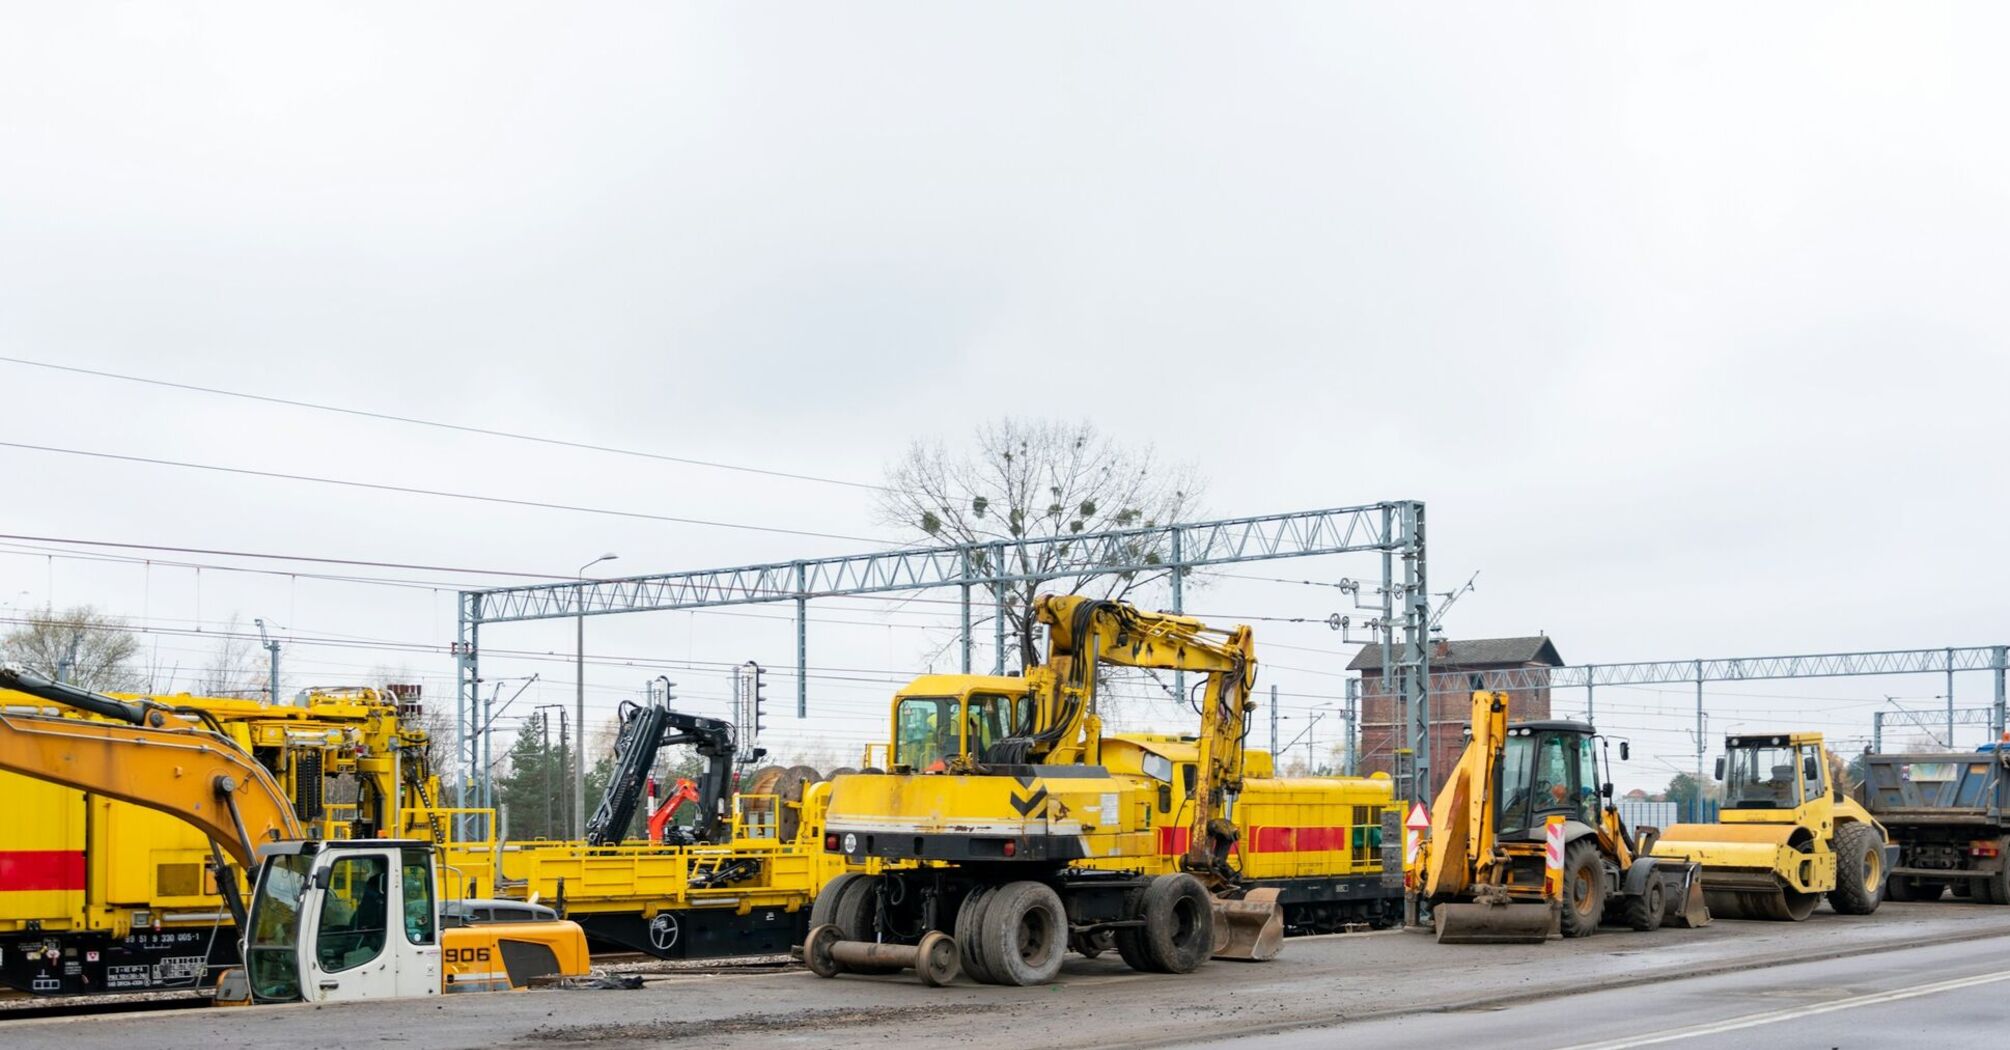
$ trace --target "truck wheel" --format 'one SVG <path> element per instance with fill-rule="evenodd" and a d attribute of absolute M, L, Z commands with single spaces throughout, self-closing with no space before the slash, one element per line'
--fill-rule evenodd
<path fill-rule="evenodd" d="M 1561 908 L 1560 924 L 1562 935 L 1568 938 L 1588 936 L 1595 932 L 1604 911 L 1606 891 L 1603 860 L 1595 837 L 1587 836 L 1570 846 L 1566 851 L 1564 869 L 1564 897 Z"/>
<path fill-rule="evenodd" d="M 1913 883 L 1913 899 L 1924 902 L 1936 902 L 1941 899 L 1947 888 L 1945 883 L 1936 881 L 1924 880 L 1918 880 Z"/>
<path fill-rule="evenodd" d="M 1890 901 L 1901 902 L 1907 902 L 1916 899 L 1917 893 L 1912 877 L 1892 875 L 1888 878 L 1885 890 L 1885 898 Z"/>
<path fill-rule="evenodd" d="M 1214 946 L 1213 909 L 1208 892 L 1196 877 L 1187 872 L 1155 877 L 1145 890 L 1142 900 L 1144 952 L 1157 972 L 1181 974 L 1193 972 L 1211 955 Z"/>
<path fill-rule="evenodd" d="M 979 953 L 993 983 L 1021 986 L 1047 983 L 1057 974 L 1066 951 L 1068 922 L 1060 897 L 1053 889 L 1039 882 L 1023 881 L 1005 885 L 985 906 L 979 925 Z"/>
<path fill-rule="evenodd" d="M 1650 876 L 1646 886 L 1640 894 L 1626 897 L 1624 905 L 1624 923 L 1633 930 L 1648 933 L 1659 928 L 1663 922 L 1665 902 L 1663 885 L 1659 873 Z"/>
<path fill-rule="evenodd" d="M 1998 842 L 1998 855 L 2004 862 L 2004 867 L 1999 869 L 1994 875 L 1982 883 L 1987 895 L 1986 899 L 1991 903 L 2002 905 L 2010 904 L 2010 839 Z"/>
<path fill-rule="evenodd" d="M 1864 915 L 1873 913 L 1881 901 L 1884 876 L 1883 859 L 1883 839 L 1873 827 L 1851 822 L 1841 827 L 1834 837 L 1837 860 L 1837 886 L 1827 895 L 1831 906 L 1839 914 Z"/>
<path fill-rule="evenodd" d="M 982 922 L 985 908 L 997 889 L 987 886 L 980 886 L 968 892 L 958 910 L 954 932 L 959 947 L 960 959 L 963 972 L 979 983 L 996 983 L 984 966 L 982 956 L 978 949 L 982 938 Z"/>

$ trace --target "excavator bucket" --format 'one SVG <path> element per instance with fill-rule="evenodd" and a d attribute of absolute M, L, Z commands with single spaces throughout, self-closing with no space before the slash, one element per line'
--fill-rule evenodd
<path fill-rule="evenodd" d="M 1266 961 L 1276 957 L 1281 951 L 1284 931 L 1281 906 L 1278 902 L 1279 889 L 1252 889 L 1239 899 L 1212 898 L 1214 926 L 1213 958 L 1235 960 Z"/>
<path fill-rule="evenodd" d="M 1537 944 L 1545 941 L 1557 926 L 1558 910 L 1554 903 L 1514 902 L 1504 893 L 1490 893 L 1483 889 L 1472 902 L 1442 903 L 1433 906 L 1432 911 L 1437 943 L 1445 944 Z"/>
<path fill-rule="evenodd" d="M 1663 863 L 1657 865 L 1663 884 L 1664 916 L 1663 925 L 1682 928 L 1696 928 L 1708 925 L 1712 919 L 1703 890 L 1700 866 Z"/>

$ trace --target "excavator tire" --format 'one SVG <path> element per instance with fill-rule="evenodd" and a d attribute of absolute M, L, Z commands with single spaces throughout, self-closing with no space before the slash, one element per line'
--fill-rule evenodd
<path fill-rule="evenodd" d="M 996 889 L 989 886 L 979 886 L 966 895 L 958 910 L 955 922 L 954 935 L 958 943 L 963 972 L 979 983 L 994 983 L 978 949 L 981 938 L 980 931 L 985 908 Z"/>
<path fill-rule="evenodd" d="M 1595 837 L 1587 836 L 1572 844 L 1566 851 L 1563 875 L 1563 897 L 1559 922 L 1560 931 L 1565 938 L 1584 937 L 1595 933 L 1604 913 L 1606 891 L 1603 860 Z"/>
<path fill-rule="evenodd" d="M 1646 886 L 1641 893 L 1624 899 L 1622 919 L 1630 929 L 1641 932 L 1652 932 L 1661 926 L 1665 911 L 1664 887 L 1661 879 L 1657 876 L 1648 879 Z"/>
<path fill-rule="evenodd" d="M 879 940 L 877 929 L 877 877 L 852 873 L 849 880 L 834 897 L 830 920 L 839 930 L 844 940 L 869 942 Z M 890 974 L 900 972 L 901 966 L 847 965 L 847 971 L 860 974 Z M 818 899 L 830 893 L 828 886 Z"/>
<path fill-rule="evenodd" d="M 808 924 L 812 928 L 834 922 L 836 900 L 847 886 L 868 876 L 858 873 L 843 873 L 834 877 L 822 887 L 813 900 Z"/>
<path fill-rule="evenodd" d="M 1194 971 L 1209 958 L 1214 946 L 1214 912 L 1208 892 L 1196 877 L 1187 872 L 1156 876 L 1142 895 L 1143 947 L 1156 972 L 1182 974 Z"/>
<path fill-rule="evenodd" d="M 1040 882 L 1018 881 L 1002 887 L 986 905 L 979 923 L 979 954 L 993 983 L 1017 986 L 1045 984 L 1057 975 L 1066 952 L 1068 922 L 1060 896 L 1050 887 Z"/>
<path fill-rule="evenodd" d="M 1883 862 L 1883 839 L 1873 827 L 1859 823 L 1849 823 L 1841 827 L 1835 835 L 1835 846 L 1837 857 L 1836 887 L 1827 895 L 1831 906 L 1839 914 L 1866 915 L 1875 912 L 1881 900 L 1884 877 Z"/>
<path fill-rule="evenodd" d="M 1112 942 L 1120 957 L 1131 969 L 1140 972 L 1160 972 L 1146 948 L 1145 929 L 1140 927 L 1119 927 L 1112 932 Z M 1123 913 L 1127 919 L 1142 918 L 1146 888 L 1139 888 L 1128 892 Z"/>

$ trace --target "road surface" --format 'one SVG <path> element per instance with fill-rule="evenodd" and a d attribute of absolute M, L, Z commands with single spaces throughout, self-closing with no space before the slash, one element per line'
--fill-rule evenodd
<path fill-rule="evenodd" d="M 1791 1031 L 1793 1046 L 1851 1046 L 1859 1025 L 1889 1024 L 1912 1036 L 1941 1025 L 1966 1031 L 1975 1010 L 2010 988 L 1995 982 L 1921 991 L 1931 982 L 2010 969 L 2010 908 L 1947 902 L 1883 906 L 1873 917 L 1838 916 L 1822 910 L 1806 923 L 1720 922 L 1701 930 L 1604 931 L 1591 938 L 1532 946 L 1441 946 L 1417 931 L 1293 939 L 1279 960 L 1261 964 L 1217 962 L 1185 977 L 1134 974 L 1113 958 L 1070 959 L 1054 986 L 1013 989 L 960 982 L 945 989 L 926 989 L 910 977 L 821 980 L 803 972 L 664 976 L 637 991 L 495 993 L 400 1001 L 184 1011 L 171 1014 L 0 1023 L 0 1047 L 113 1050 L 141 1047 L 260 1048 L 411 1047 L 432 1050 L 614 1046 L 849 1048 L 924 1045 L 993 1050 L 1220 1045 L 1257 1050 L 1375 1036 L 1375 1045 L 1430 1045 L 1439 1050 L 1461 1034 L 1501 1046 L 1553 1047 L 1671 1032 L 1690 1046 L 1756 1045 Z M 1887 990 L 1913 995 L 1711 1034 L 1681 1034 L 1685 1026 L 1738 1021 L 1771 1010 L 1825 1004 Z M 1528 1016 L 1543 1021 L 1519 1043 L 1502 1043 L 1497 1021 Z M 1799 1037 L 1812 1030 L 1852 1037 L 1818 1043 Z"/>

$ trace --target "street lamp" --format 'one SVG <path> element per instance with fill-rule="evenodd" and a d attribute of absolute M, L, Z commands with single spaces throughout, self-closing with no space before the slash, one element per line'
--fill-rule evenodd
<path fill-rule="evenodd" d="M 575 574 L 582 586 L 578 592 L 577 621 L 575 730 L 579 741 L 582 745 L 585 738 L 584 697 L 584 587 L 586 569 L 603 562 L 614 560 L 619 556 L 610 552 L 601 555 L 583 564 Z M 584 826 L 585 792 L 584 764 L 581 755 L 584 747 L 575 747 L 573 761 L 573 818 L 568 837 L 574 838 L 580 835 Z"/>

